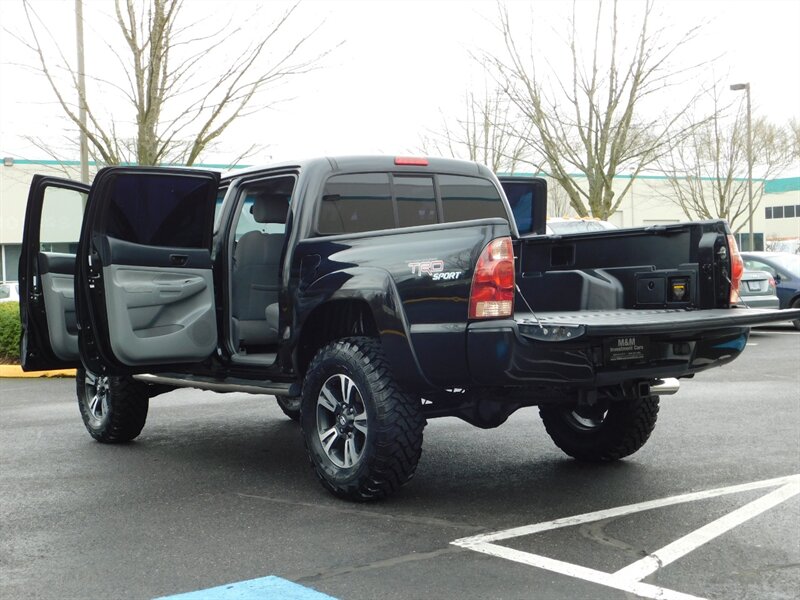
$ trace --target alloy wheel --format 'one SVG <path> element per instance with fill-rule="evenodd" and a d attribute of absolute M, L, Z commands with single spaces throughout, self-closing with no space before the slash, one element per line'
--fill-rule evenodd
<path fill-rule="evenodd" d="M 361 393 L 353 379 L 343 374 L 337 374 L 328 378 L 322 386 L 317 399 L 316 416 L 317 434 L 323 450 L 330 461 L 339 468 L 351 468 L 357 465 L 364 453 L 368 432 L 366 411 Z"/>

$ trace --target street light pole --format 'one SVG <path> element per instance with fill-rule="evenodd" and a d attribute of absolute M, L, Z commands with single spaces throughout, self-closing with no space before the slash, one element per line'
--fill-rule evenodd
<path fill-rule="evenodd" d="M 78 75 L 79 115 L 80 129 L 79 133 L 80 155 L 81 181 L 89 183 L 88 158 L 88 142 L 86 133 L 87 121 L 86 91 L 85 78 L 84 49 L 83 22 L 83 11 L 82 0 L 75 0 L 76 16 L 76 35 L 77 41 Z"/>
<path fill-rule="evenodd" d="M 750 84 L 748 83 L 733 84 L 729 87 L 733 91 L 745 90 L 746 94 L 746 120 L 747 142 L 746 150 L 747 152 L 748 174 L 748 217 L 749 239 L 749 251 L 755 251 L 753 227 L 753 201 L 752 182 L 753 178 L 752 173 L 753 166 L 752 145 L 752 122 Z"/>

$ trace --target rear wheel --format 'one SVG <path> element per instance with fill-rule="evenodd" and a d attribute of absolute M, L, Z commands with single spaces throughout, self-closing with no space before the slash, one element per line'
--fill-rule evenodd
<path fill-rule="evenodd" d="M 306 446 L 311 464 L 324 486 L 337 496 L 358 501 L 379 499 L 397 490 L 413 476 L 421 454 L 424 424 L 420 399 L 403 392 L 393 380 L 379 342 L 371 338 L 359 337 L 336 341 L 320 349 L 310 364 L 303 386 L 301 421 Z"/>
<path fill-rule="evenodd" d="M 792 303 L 791 308 L 796 309 L 800 309 L 800 298 L 798 298 Z M 796 319 L 792 321 L 792 323 L 796 329 L 800 330 L 800 319 Z"/>
<path fill-rule="evenodd" d="M 547 432 L 558 447 L 567 454 L 579 460 L 593 462 L 602 462 L 618 460 L 637 451 L 646 443 L 655 426 L 659 407 L 659 400 L 657 396 L 627 397 L 619 399 L 607 398 L 601 399 L 593 406 L 573 406 L 553 405 L 540 407 L 540 414 Z"/>
<path fill-rule="evenodd" d="M 294 421 L 299 422 L 300 416 L 301 397 L 291 397 L 282 395 L 278 395 L 276 398 L 277 403 L 285 415 Z"/>
<path fill-rule="evenodd" d="M 115 443 L 131 441 L 139 435 L 145 424 L 149 406 L 149 398 L 144 385 L 128 377 L 113 377 L 96 375 L 79 368 L 76 377 L 76 389 L 80 412 L 85 426 L 90 435 L 96 440 L 103 443 Z"/>

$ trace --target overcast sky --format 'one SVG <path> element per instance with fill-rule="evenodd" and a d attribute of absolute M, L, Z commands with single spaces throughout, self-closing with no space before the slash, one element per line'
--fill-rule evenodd
<path fill-rule="evenodd" d="M 483 85 L 483 74 L 469 55 L 498 47 L 499 39 L 492 25 L 497 9 L 493 2 L 427 0 L 342 2 L 307 0 L 285 33 L 296 36 L 322 20 L 324 24 L 315 37 L 312 52 L 343 42 L 323 63 L 323 68 L 283 87 L 278 93 L 290 100 L 254 116 L 232 128 L 216 148 L 204 156 L 205 162 L 227 162 L 252 142 L 268 147 L 247 161 L 252 164 L 325 154 L 380 153 L 406 153 L 418 147 L 423 133 L 440 125 L 441 114 L 456 115 L 462 109 L 465 90 Z M 751 82 L 754 110 L 779 123 L 800 115 L 800 0 L 722 1 L 665 0 L 658 4 L 660 20 L 675 36 L 703 21 L 710 22 L 683 60 L 719 56 L 713 69 L 697 74 L 696 86 L 717 77 L 731 83 Z M 35 61 L 6 31 L 1 31 L 0 44 L 0 155 L 32 159 L 49 158 L 23 138 L 32 134 L 58 146 L 69 131 L 43 79 L 20 67 Z M 113 27 L 111 1 L 85 0 L 88 72 L 117 68 L 99 42 Z M 33 0 L 33 4 L 71 61 L 74 56 L 74 0 Z M 509 3 L 520 32 L 527 35 L 532 17 L 540 30 L 558 31 L 563 25 L 570 3 L 547 1 Z M 243 0 L 185 0 L 187 8 L 199 15 L 210 14 L 247 18 L 254 6 Z M 0 21 L 4 29 L 24 34 L 27 26 L 18 0 L 0 0 Z M 563 63 L 566 49 L 553 42 L 547 58 L 556 66 Z M 641 2 L 624 2 L 622 16 L 635 15 Z M 591 0 L 579 1 L 578 8 L 590 14 L 596 4 Z M 665 107 L 675 98 L 663 97 Z M 267 4 L 262 12 L 268 14 L 273 7 Z"/>

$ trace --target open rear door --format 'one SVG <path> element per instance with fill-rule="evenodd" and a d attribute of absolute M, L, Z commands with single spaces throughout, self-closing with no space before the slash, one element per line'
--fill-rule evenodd
<path fill-rule="evenodd" d="M 511 207 L 520 236 L 535 234 L 542 235 L 546 233 L 547 204 L 547 183 L 545 179 L 535 177 L 513 176 L 498 176 Z"/>
<path fill-rule="evenodd" d="M 219 180 L 219 173 L 186 169 L 113 167 L 102 170 L 97 174 L 89 196 L 86 216 L 78 250 L 77 293 L 81 357 L 87 368 L 98 373 L 127 373 L 175 370 L 176 365 L 199 362 L 209 357 L 217 349 L 217 330 L 211 252 L 213 218 Z"/>
<path fill-rule="evenodd" d="M 21 366 L 26 371 L 73 367 L 80 366 L 74 288 L 77 249 L 89 186 L 75 181 L 35 175 L 30 186 L 23 233 L 23 241 L 19 272 L 20 296 L 20 313 L 22 329 Z"/>

